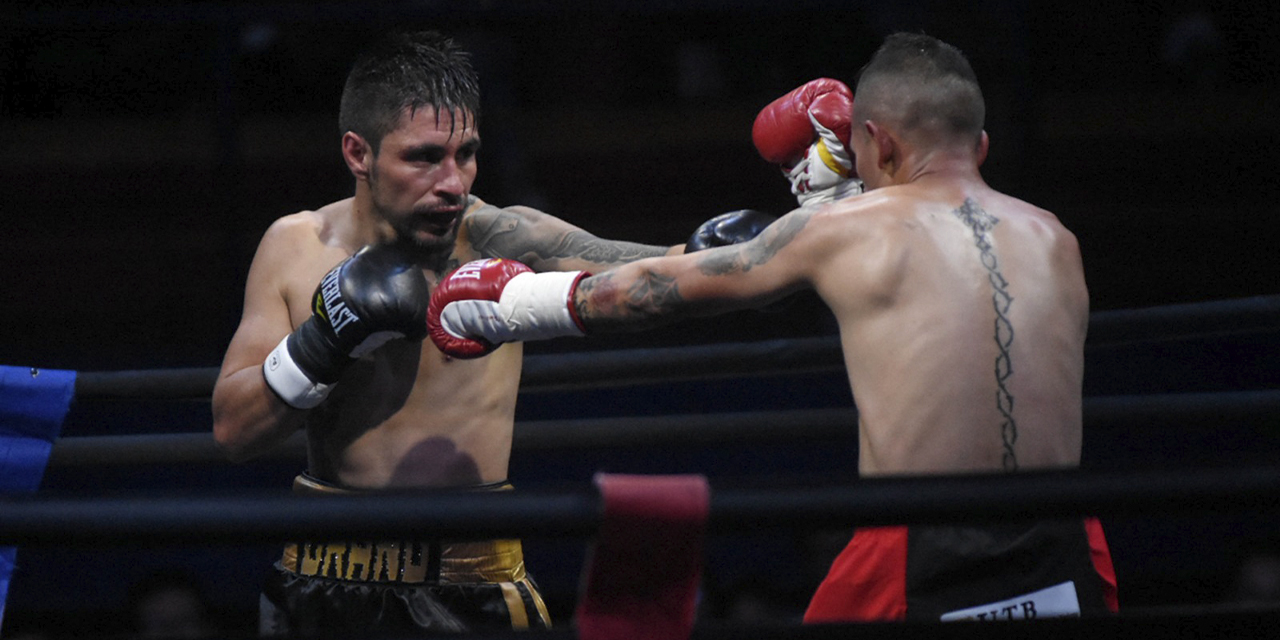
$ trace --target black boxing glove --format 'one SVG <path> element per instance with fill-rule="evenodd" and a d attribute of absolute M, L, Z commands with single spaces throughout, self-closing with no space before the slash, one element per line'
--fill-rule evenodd
<path fill-rule="evenodd" d="M 296 408 L 308 409 L 320 404 L 351 362 L 394 338 L 421 340 L 427 335 L 426 317 L 431 291 L 422 270 L 402 249 L 389 243 L 365 247 L 335 267 L 322 279 L 313 296 L 312 315 L 282 341 L 264 362 L 263 371 L 268 385 L 286 403 Z"/>
<path fill-rule="evenodd" d="M 690 253 L 714 247 L 736 244 L 751 240 L 778 218 L 760 211 L 749 209 L 743 209 L 722 214 L 712 218 L 698 227 L 686 243 L 684 253 Z"/>

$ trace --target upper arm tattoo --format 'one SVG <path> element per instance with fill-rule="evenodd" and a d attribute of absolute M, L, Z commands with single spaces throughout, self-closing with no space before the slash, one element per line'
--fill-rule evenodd
<path fill-rule="evenodd" d="M 669 248 L 638 243 L 604 240 L 579 229 L 556 229 L 550 232 L 540 231 L 520 214 L 488 205 L 469 216 L 466 223 L 471 245 L 484 257 L 515 259 L 532 265 L 549 261 L 574 259 L 604 266 L 614 266 L 644 258 L 664 255 Z"/>
<path fill-rule="evenodd" d="M 812 216 L 811 211 L 797 211 L 783 217 L 762 232 L 759 237 L 749 242 L 708 251 L 697 265 L 702 274 L 713 276 L 749 271 L 753 266 L 762 265 L 775 256 L 777 252 L 792 241 L 807 224 Z"/>
<path fill-rule="evenodd" d="M 1014 401 L 1007 384 L 1013 372 L 1010 353 L 1014 332 L 1008 313 L 1013 299 L 1008 290 L 1009 284 L 1000 271 L 998 260 L 988 233 L 999 221 L 971 198 L 966 198 L 965 202 L 953 212 L 973 233 L 975 245 L 979 250 L 982 264 L 988 273 L 988 278 L 993 291 L 992 299 L 995 312 L 994 339 L 998 350 L 994 368 L 997 387 L 996 404 L 1002 417 L 1001 434 L 1004 451 L 1003 456 L 1003 465 L 1006 471 L 1016 471 L 1018 467 L 1014 446 L 1018 436 L 1017 425 L 1012 413 Z"/>
<path fill-rule="evenodd" d="M 585 261 L 605 265 L 618 265 L 644 258 L 664 255 L 668 248 L 629 242 L 605 240 L 583 231 L 574 230 L 560 235 L 543 243 L 533 242 L 534 248 L 540 258 L 551 259 L 577 258 Z"/>

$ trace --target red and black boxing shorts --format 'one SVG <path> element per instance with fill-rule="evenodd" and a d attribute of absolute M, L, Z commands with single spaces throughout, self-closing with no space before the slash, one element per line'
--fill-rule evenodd
<path fill-rule="evenodd" d="M 805 623 L 891 621 L 1007 620 L 1104 614 L 1118 611 L 1115 573 L 1100 523 L 1095 518 L 968 526 L 885 527 L 860 529 L 836 560 L 812 599 L 804 618 Z"/>

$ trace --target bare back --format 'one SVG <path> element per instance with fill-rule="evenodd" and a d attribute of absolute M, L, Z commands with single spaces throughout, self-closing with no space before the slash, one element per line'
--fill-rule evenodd
<path fill-rule="evenodd" d="M 860 416 L 860 474 L 972 472 L 1078 466 L 1081 440 L 1081 390 L 1088 301 L 1076 239 L 1048 212 L 999 193 L 978 182 L 953 181 L 888 187 L 836 204 L 814 217 L 805 232 L 823 234 L 836 246 L 814 269 L 814 286 L 838 319 L 850 383 Z"/>

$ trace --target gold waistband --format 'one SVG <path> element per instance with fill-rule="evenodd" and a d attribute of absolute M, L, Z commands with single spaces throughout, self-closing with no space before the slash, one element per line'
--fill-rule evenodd
<path fill-rule="evenodd" d="M 286 570 L 302 575 L 366 582 L 439 583 L 516 582 L 526 577 L 520 540 L 494 540 L 459 542 L 416 541 L 398 542 L 353 541 L 318 543 L 289 543 L 285 547 L 281 563 Z"/>
<path fill-rule="evenodd" d="M 393 541 L 344 541 L 294 542 L 286 544 L 281 561 L 283 569 L 302 575 L 367 582 L 439 583 L 515 582 L 526 578 L 521 542 L 517 539 L 470 541 L 445 541 L 424 539 Z M 297 493 L 359 493 L 324 483 L 306 475 L 295 478 L 294 488 Z M 479 490 L 502 490 L 511 488 L 507 482 L 475 487 Z"/>

